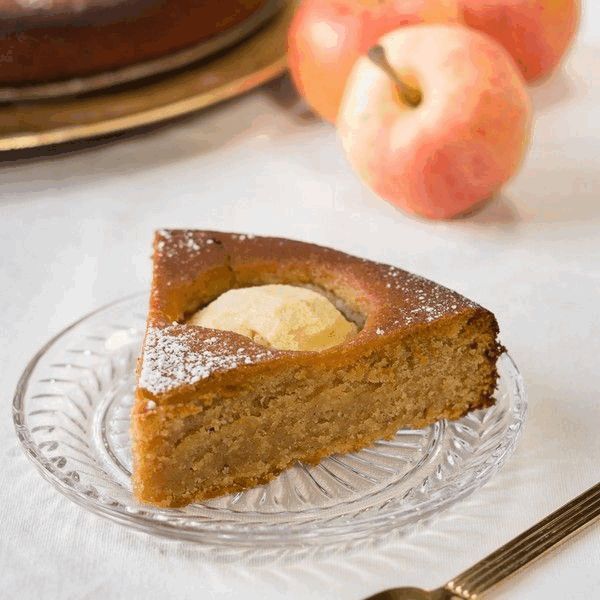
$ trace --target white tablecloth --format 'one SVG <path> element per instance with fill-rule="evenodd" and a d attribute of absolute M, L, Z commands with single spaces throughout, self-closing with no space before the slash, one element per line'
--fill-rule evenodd
<path fill-rule="evenodd" d="M 0 414 L 0 598 L 121 599 L 338 599 L 355 600 L 390 585 L 438 586 L 600 479 L 600 10 L 590 2 L 582 33 L 564 71 L 533 92 L 537 115 L 533 146 L 523 171 L 492 204 L 468 219 L 437 224 L 408 218 L 372 195 L 359 183 L 344 160 L 332 128 L 307 116 L 285 81 L 272 84 L 245 97 L 152 132 L 73 154 L 0 166 L 0 365 L 4 409 Z M 149 285 L 149 244 L 155 228 L 180 226 L 280 235 L 330 245 L 352 253 L 402 266 L 453 287 L 493 310 L 500 321 L 503 340 L 523 372 L 531 399 L 528 422 L 517 452 L 491 483 L 406 538 L 391 537 L 372 548 L 286 564 L 221 564 L 208 560 L 197 547 L 148 537 L 94 516 L 65 499 L 40 477 L 18 448 L 10 417 L 11 396 L 23 366 L 44 341 L 79 316 L 104 303 Z M 490 598 L 541 600 L 558 598 L 589 599 L 600 595 L 600 531 L 597 526 L 495 591 Z"/>

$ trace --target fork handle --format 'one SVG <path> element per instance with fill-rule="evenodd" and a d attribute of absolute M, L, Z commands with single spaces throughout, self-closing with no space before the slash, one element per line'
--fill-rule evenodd
<path fill-rule="evenodd" d="M 446 584 L 443 589 L 457 598 L 467 600 L 475 600 L 484 592 L 502 580 L 506 578 L 597 519 L 600 515 L 600 482 L 565 505 L 531 528 L 494 552 Z"/>

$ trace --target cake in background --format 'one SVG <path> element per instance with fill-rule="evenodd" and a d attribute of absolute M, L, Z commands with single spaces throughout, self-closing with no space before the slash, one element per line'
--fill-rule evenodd
<path fill-rule="evenodd" d="M 240 24 L 266 4 L 267 0 L 46 0 L 36 2 L 13 0 L 0 0 L 0 85 L 14 85 L 49 82 L 94 74 L 129 66 L 173 53 L 207 40 Z"/>

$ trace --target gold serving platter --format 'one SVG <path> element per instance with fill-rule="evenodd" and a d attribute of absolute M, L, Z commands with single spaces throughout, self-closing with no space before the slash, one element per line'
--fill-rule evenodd
<path fill-rule="evenodd" d="M 172 72 L 119 86 L 120 80 L 104 82 L 118 85 L 82 95 L 68 95 L 37 100 L 22 100 L 0 105 L 0 152 L 18 151 L 101 137 L 158 123 L 191 113 L 244 93 L 283 73 L 286 68 L 286 48 L 287 30 L 294 11 L 294 2 L 286 2 L 283 8 L 257 31 L 236 45 L 213 57 Z"/>

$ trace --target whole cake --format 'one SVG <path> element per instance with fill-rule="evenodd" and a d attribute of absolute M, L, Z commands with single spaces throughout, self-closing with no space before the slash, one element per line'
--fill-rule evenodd
<path fill-rule="evenodd" d="M 0 85 L 11 85 L 46 82 L 88 75 L 116 69 L 163 56 L 181 50 L 208 39 L 241 23 L 265 4 L 265 0 L 0 0 Z"/>
<path fill-rule="evenodd" d="M 497 340 L 498 327 L 493 314 L 455 292 L 395 267 L 365 260 L 323 247 L 284 239 L 190 230 L 158 231 L 154 242 L 153 275 L 146 335 L 138 368 L 138 384 L 132 420 L 135 494 L 140 501 L 162 506 L 178 506 L 265 483 L 298 460 L 313 463 L 331 454 L 358 450 L 407 427 L 420 428 L 443 418 L 454 419 L 492 403 L 497 377 L 496 360 L 502 349 Z"/>

